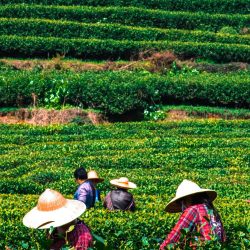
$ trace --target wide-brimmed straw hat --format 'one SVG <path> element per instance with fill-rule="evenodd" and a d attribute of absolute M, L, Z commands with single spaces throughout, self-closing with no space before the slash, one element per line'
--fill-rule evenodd
<path fill-rule="evenodd" d="M 137 187 L 135 183 L 134 185 L 134 183 L 129 181 L 128 178 L 124 177 L 122 177 L 118 179 L 114 179 L 110 181 L 111 184 L 117 187 L 123 188 L 126 189 L 133 189 Z"/>
<path fill-rule="evenodd" d="M 66 224 L 72 221 L 80 216 L 86 209 L 86 205 L 82 202 L 77 200 L 73 200 L 64 198 L 62 194 L 54 190 L 46 189 L 40 196 L 38 200 L 37 206 L 35 207 L 23 217 L 23 223 L 24 225 L 31 228 L 35 228 L 44 229 L 52 227 L 58 227 Z"/>
<path fill-rule="evenodd" d="M 175 197 L 168 203 L 165 209 L 168 212 L 173 213 L 180 212 L 182 211 L 180 202 L 179 202 L 182 198 L 194 195 L 195 194 L 199 194 L 206 193 L 208 196 L 210 201 L 212 202 L 217 196 L 217 195 L 216 191 L 208 189 L 204 189 L 200 188 L 197 184 L 191 181 L 187 180 L 183 180 L 181 184 L 178 186 Z"/>
<path fill-rule="evenodd" d="M 88 180 L 92 180 L 96 182 L 97 183 L 103 182 L 104 180 L 104 178 L 99 178 L 97 173 L 95 172 L 97 171 L 91 170 L 88 172 Z"/>

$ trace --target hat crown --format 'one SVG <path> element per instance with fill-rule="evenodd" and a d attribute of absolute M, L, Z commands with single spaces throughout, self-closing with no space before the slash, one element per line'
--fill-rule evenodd
<path fill-rule="evenodd" d="M 130 182 L 128 178 L 126 177 L 122 177 L 118 179 L 114 179 L 110 181 L 111 184 L 117 187 L 122 188 L 128 189 L 132 189 L 137 187 L 135 183 Z"/>
<path fill-rule="evenodd" d="M 129 182 L 128 178 L 124 177 L 122 177 L 118 179 L 119 184 L 120 183 L 123 183 L 128 184 Z"/>
<path fill-rule="evenodd" d="M 187 180 L 183 180 L 181 184 L 178 187 L 176 193 L 176 197 L 180 197 L 191 194 L 197 192 L 201 191 L 201 188 L 195 183 L 191 181 Z"/>
<path fill-rule="evenodd" d="M 54 190 L 48 189 L 46 189 L 40 196 L 38 200 L 37 209 L 41 211 L 52 211 L 60 208 L 64 206 L 67 202 L 67 201 L 63 196 L 62 194 Z"/>
<path fill-rule="evenodd" d="M 88 172 L 88 179 L 98 179 L 99 178 L 96 172 L 97 171 L 91 170 Z"/>

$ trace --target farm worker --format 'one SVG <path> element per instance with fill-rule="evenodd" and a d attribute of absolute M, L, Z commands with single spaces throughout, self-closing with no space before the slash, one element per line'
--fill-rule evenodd
<path fill-rule="evenodd" d="M 128 189 L 132 189 L 136 188 L 136 184 L 135 184 L 131 182 L 125 177 L 120 177 L 122 178 L 110 180 L 110 182 L 112 185 L 117 187 L 117 189 L 110 191 L 105 198 L 104 203 L 104 207 L 110 210 L 127 210 L 134 211 L 135 209 L 135 203 L 132 194 L 128 192 Z"/>
<path fill-rule="evenodd" d="M 83 221 L 77 219 L 86 209 L 86 205 L 82 202 L 76 200 L 68 199 L 64 198 L 62 194 L 54 190 L 46 189 L 40 196 L 38 200 L 37 206 L 35 207 L 24 216 L 23 221 L 24 225 L 30 228 L 41 229 L 47 229 L 54 228 L 51 234 L 48 234 L 50 245 L 49 250 L 59 250 L 66 244 L 71 247 L 78 250 L 87 249 L 92 246 L 93 241 L 91 233 L 89 228 L 85 225 Z"/>
<path fill-rule="evenodd" d="M 95 200 L 96 202 L 101 201 L 100 194 L 100 190 L 99 190 L 96 188 L 97 184 L 104 181 L 104 179 L 103 178 L 99 178 L 97 172 L 93 170 L 90 170 L 88 173 L 88 180 L 92 182 L 92 183 L 95 188 Z"/>
<path fill-rule="evenodd" d="M 87 208 L 89 208 L 94 207 L 95 201 L 95 196 L 96 196 L 95 192 L 95 188 L 91 181 L 88 180 L 87 174 L 86 170 L 82 167 L 77 169 L 76 169 L 74 173 L 75 180 L 79 185 L 77 190 L 74 195 L 74 199 L 81 201 L 85 204 Z"/>
<path fill-rule="evenodd" d="M 215 238 L 223 243 L 226 239 L 225 234 L 222 222 L 220 216 L 214 207 L 212 201 L 217 197 L 217 193 L 213 190 L 200 188 L 197 184 L 191 181 L 187 180 L 183 180 L 177 189 L 175 197 L 168 203 L 166 207 L 166 211 L 170 213 L 182 212 L 178 222 L 177 223 L 161 245 L 160 248 L 162 250 L 171 244 L 179 242 L 181 235 L 181 230 L 184 229 L 192 235 L 192 233 L 197 233 L 194 239 L 190 238 L 191 241 L 194 241 L 190 245 L 195 247 L 199 241 L 200 243 L 211 240 L 211 237 Z"/>

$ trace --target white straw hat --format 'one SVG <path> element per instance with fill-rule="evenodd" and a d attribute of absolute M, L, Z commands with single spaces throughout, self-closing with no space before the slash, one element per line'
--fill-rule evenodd
<path fill-rule="evenodd" d="M 137 187 L 136 184 L 132 183 L 134 182 L 129 182 L 128 178 L 124 177 L 122 177 L 118 179 L 114 179 L 110 181 L 111 184 L 117 187 L 128 189 L 133 189 Z"/>
<path fill-rule="evenodd" d="M 23 217 L 23 224 L 28 227 L 35 228 L 44 229 L 52 227 L 50 226 L 57 227 L 67 224 L 80 216 L 86 209 L 86 205 L 82 202 L 77 200 L 73 200 L 65 199 L 62 194 L 54 190 L 46 189 L 40 196 L 38 200 L 37 206 L 35 207 Z"/>
<path fill-rule="evenodd" d="M 105 181 L 104 180 L 104 178 L 99 178 L 96 171 L 92 170 L 91 169 L 88 173 L 88 180 L 93 180 L 98 183 Z"/>
<path fill-rule="evenodd" d="M 168 203 L 165 209 L 168 212 L 172 213 L 181 212 L 181 204 L 179 203 L 180 199 L 185 198 L 183 197 L 191 196 L 195 194 L 202 193 L 206 193 L 208 196 L 210 201 L 212 202 L 217 196 L 217 195 L 216 191 L 208 189 L 204 189 L 200 188 L 197 184 L 191 181 L 187 180 L 183 180 L 181 184 L 178 186 L 175 197 Z"/>

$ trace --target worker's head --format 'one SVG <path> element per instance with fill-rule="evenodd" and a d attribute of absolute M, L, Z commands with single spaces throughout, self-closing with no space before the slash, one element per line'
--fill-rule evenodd
<path fill-rule="evenodd" d="M 76 182 L 79 184 L 80 184 L 88 178 L 87 176 L 87 172 L 86 172 L 85 168 L 81 167 L 77 169 L 76 169 L 74 173 L 74 177 Z"/>

